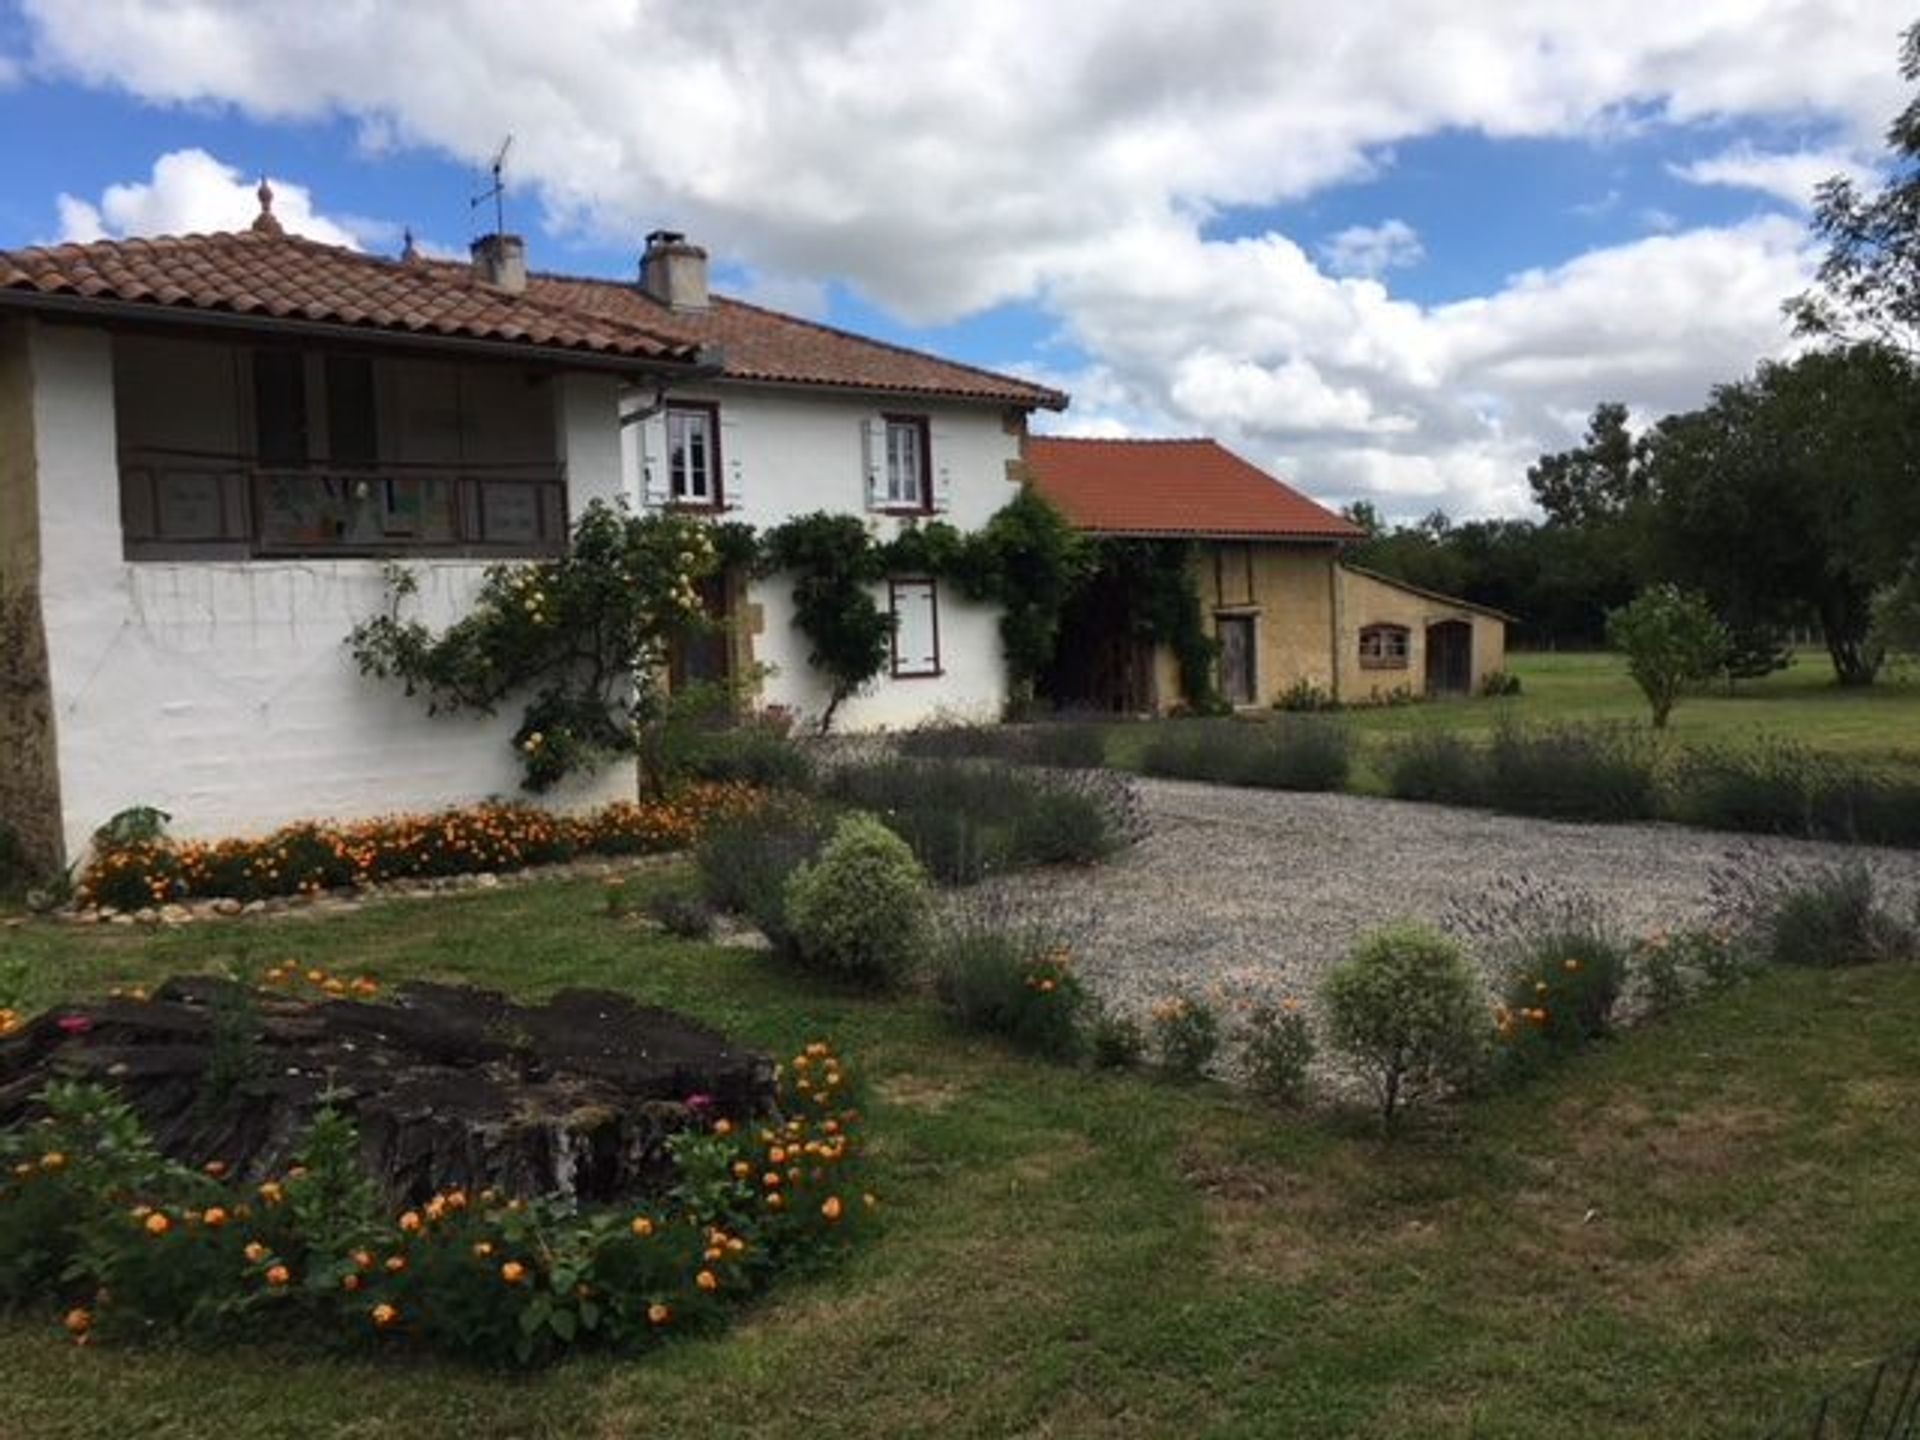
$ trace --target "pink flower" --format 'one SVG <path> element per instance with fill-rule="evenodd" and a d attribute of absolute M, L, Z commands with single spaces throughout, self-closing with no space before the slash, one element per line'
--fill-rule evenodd
<path fill-rule="evenodd" d="M 697 1113 L 712 1107 L 714 1101 L 711 1095 L 704 1093 L 695 1093 L 686 1097 L 684 1103 L 687 1108 Z"/>
<path fill-rule="evenodd" d="M 58 1028 L 67 1034 L 85 1034 L 93 1028 L 93 1022 L 90 1017 L 84 1015 L 76 1014 L 61 1017 L 57 1022 Z"/>

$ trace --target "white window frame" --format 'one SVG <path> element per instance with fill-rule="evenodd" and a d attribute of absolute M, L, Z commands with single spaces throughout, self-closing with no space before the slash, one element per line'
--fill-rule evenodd
<path fill-rule="evenodd" d="M 899 414 L 882 416 L 884 487 L 881 503 L 888 509 L 923 511 L 930 508 L 929 479 L 931 471 L 930 426 L 926 416 Z M 911 438 L 911 454 L 906 453 L 895 437 Z"/>
<path fill-rule="evenodd" d="M 674 505 L 716 509 L 722 504 L 719 407 L 705 404 L 680 403 L 668 405 L 665 414 L 665 460 L 668 502 Z M 691 431 L 696 428 L 704 439 L 702 463 L 696 470 L 692 460 L 693 450 Z"/>

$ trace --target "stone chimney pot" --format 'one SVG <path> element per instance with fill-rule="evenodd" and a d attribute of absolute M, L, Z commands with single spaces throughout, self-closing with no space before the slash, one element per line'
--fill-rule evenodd
<path fill-rule="evenodd" d="M 688 242 L 682 232 L 657 229 L 646 237 L 646 247 L 640 262 L 640 286 L 643 292 L 661 304 L 675 310 L 704 310 L 710 307 L 708 284 L 708 255 L 705 249 Z"/>
<path fill-rule="evenodd" d="M 479 282 L 511 294 L 523 293 L 528 279 L 523 237 L 510 234 L 489 234 L 473 241 L 471 247 L 473 276 Z"/>

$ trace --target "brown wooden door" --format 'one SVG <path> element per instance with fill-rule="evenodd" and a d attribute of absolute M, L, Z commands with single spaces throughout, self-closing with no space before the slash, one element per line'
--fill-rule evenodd
<path fill-rule="evenodd" d="M 1230 705 L 1253 705 L 1257 700 L 1254 636 L 1254 621 L 1252 617 L 1218 617 L 1216 623 L 1220 649 L 1219 667 L 1222 696 Z"/>

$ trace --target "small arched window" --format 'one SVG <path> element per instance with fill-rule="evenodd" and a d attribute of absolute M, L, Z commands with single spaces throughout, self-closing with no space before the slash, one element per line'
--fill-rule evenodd
<path fill-rule="evenodd" d="M 1359 656 L 1362 669 L 1404 669 L 1409 665 L 1409 627 L 1379 622 L 1362 627 L 1359 633 Z"/>

